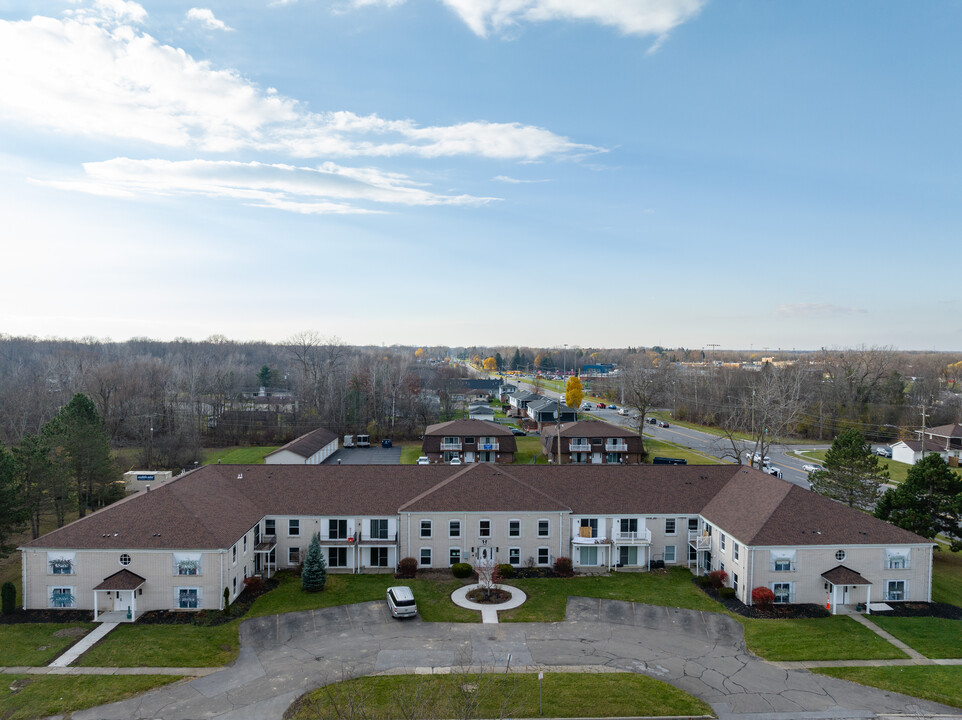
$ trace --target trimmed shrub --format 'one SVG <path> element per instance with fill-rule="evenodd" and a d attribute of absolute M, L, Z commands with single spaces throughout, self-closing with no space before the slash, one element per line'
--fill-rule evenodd
<path fill-rule="evenodd" d="M 516 571 L 513 565 L 505 563 L 499 565 L 499 570 L 501 575 L 504 579 L 508 579 L 512 578 L 516 575 Z"/>
<path fill-rule="evenodd" d="M 455 578 L 462 579 L 468 578 L 473 574 L 474 570 L 472 566 L 468 563 L 460 562 L 452 565 L 452 573 Z M 412 560 L 414 558 L 406 558 Z"/>
<path fill-rule="evenodd" d="M 7 581 L 3 583 L 2 588 L 0 591 L 0 596 L 2 596 L 2 614 L 7 615 L 11 614 L 15 611 L 16 597 L 16 588 L 12 582 Z"/>
<path fill-rule="evenodd" d="M 773 591 L 767 587 L 760 586 L 753 589 L 751 594 L 752 604 L 763 610 L 770 610 L 774 603 L 775 597 Z"/>
<path fill-rule="evenodd" d="M 715 589 L 719 589 L 723 587 L 728 579 L 728 575 L 725 571 L 718 570 L 712 571 L 709 575 L 710 581 L 710 586 Z"/>
<path fill-rule="evenodd" d="M 712 580 L 709 575 L 701 575 L 695 577 L 694 581 L 699 587 L 704 588 L 711 586 Z"/>
<path fill-rule="evenodd" d="M 569 557 L 557 557 L 553 566 L 554 572 L 561 577 L 572 577 L 574 573 L 572 561 Z"/>
<path fill-rule="evenodd" d="M 412 557 L 404 557 L 398 564 L 396 576 L 399 578 L 410 579 L 415 577 L 417 572 L 418 564 L 417 560 Z"/>
<path fill-rule="evenodd" d="M 720 598 L 726 599 L 730 599 L 735 598 L 736 592 L 734 588 L 730 587 L 723 587 L 718 590 L 718 594 Z"/>
<path fill-rule="evenodd" d="M 261 591 L 263 587 L 263 580 L 258 576 L 250 576 L 245 578 L 243 582 L 245 587 L 245 592 L 257 593 Z"/>
<path fill-rule="evenodd" d="M 224 615 L 230 615 L 231 611 L 230 604 L 230 589 L 225 586 L 223 593 L 223 611 Z"/>

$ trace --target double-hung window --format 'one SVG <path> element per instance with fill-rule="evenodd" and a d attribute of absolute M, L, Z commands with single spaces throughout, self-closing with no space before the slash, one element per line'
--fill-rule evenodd
<path fill-rule="evenodd" d="M 347 519 L 329 519 L 329 539 L 334 540 L 342 540 L 347 539 L 348 536 Z"/>
<path fill-rule="evenodd" d="M 740 548 L 739 543 L 733 541 L 733 558 L 735 561 L 739 561 Z"/>
<path fill-rule="evenodd" d="M 274 518 L 269 518 L 265 519 L 264 530 L 264 534 L 267 536 L 276 536 L 276 522 Z"/>
<path fill-rule="evenodd" d="M 296 537 L 300 536 L 300 523 L 299 519 L 289 519 L 288 535 L 292 537 Z"/>
<path fill-rule="evenodd" d="M 792 582 L 784 582 L 782 583 L 772 583 L 772 590 L 774 594 L 774 602 L 777 604 L 785 604 L 793 602 Z"/>
<path fill-rule="evenodd" d="M 672 563 L 676 562 L 676 546 L 672 545 L 664 547 L 664 561 L 667 563 Z"/>
<path fill-rule="evenodd" d="M 76 599 L 73 587 L 52 587 L 50 590 L 50 607 L 59 608 L 70 608 L 76 606 Z"/>
<path fill-rule="evenodd" d="M 509 520 L 508 527 L 508 533 L 509 537 L 520 537 L 521 531 L 521 524 L 520 520 Z"/>
<path fill-rule="evenodd" d="M 885 586 L 885 595 L 884 600 L 889 601 L 904 601 L 907 596 L 907 581 L 903 580 L 887 580 Z"/>
<path fill-rule="evenodd" d="M 538 537 L 546 537 L 550 536 L 550 521 L 546 519 L 542 519 L 538 521 Z"/>
<path fill-rule="evenodd" d="M 461 536 L 461 520 L 449 520 L 449 537 L 453 538 L 457 538 Z"/>
<path fill-rule="evenodd" d="M 371 539 L 381 539 L 385 540 L 388 539 L 388 518 L 383 518 L 379 519 L 370 519 L 370 535 Z"/>
<path fill-rule="evenodd" d="M 550 562 L 550 548 L 546 547 L 538 547 L 538 565 L 548 565 Z"/>
<path fill-rule="evenodd" d="M 676 518 L 665 518 L 665 535 L 674 535 L 676 532 Z"/>
<path fill-rule="evenodd" d="M 509 547 L 508 559 L 509 563 L 513 565 L 520 565 L 521 552 L 519 547 Z"/>
<path fill-rule="evenodd" d="M 432 538 L 432 520 L 420 520 L 420 538 Z"/>
<path fill-rule="evenodd" d="M 461 548 L 456 547 L 449 549 L 449 565 L 453 565 L 461 562 Z"/>
<path fill-rule="evenodd" d="M 199 588 L 194 588 L 182 587 L 177 589 L 178 608 L 183 609 L 199 609 Z"/>
<path fill-rule="evenodd" d="M 420 553 L 420 565 L 423 567 L 432 567 L 432 552 L 431 548 L 421 548 Z"/>
<path fill-rule="evenodd" d="M 479 521 L 479 537 L 484 538 L 489 538 L 491 535 L 491 521 L 487 519 L 483 519 Z"/>

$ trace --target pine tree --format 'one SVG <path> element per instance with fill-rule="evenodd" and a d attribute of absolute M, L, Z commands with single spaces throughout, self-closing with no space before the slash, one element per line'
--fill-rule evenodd
<path fill-rule="evenodd" d="M 825 470 L 813 473 L 810 478 L 813 491 L 844 503 L 852 507 L 863 509 L 872 509 L 879 498 L 881 490 L 881 482 L 888 477 L 888 472 L 879 467 L 877 455 L 873 454 L 863 435 L 858 430 L 850 429 L 841 432 L 835 439 L 825 458 Z"/>
<path fill-rule="evenodd" d="M 302 589 L 307 592 L 318 592 L 323 590 L 326 583 L 327 567 L 325 559 L 320 546 L 319 536 L 315 534 L 312 539 L 305 559 L 301 576 L 302 582 Z"/>
<path fill-rule="evenodd" d="M 951 551 L 962 551 L 962 478 L 951 470 L 939 454 L 932 452 L 909 468 L 905 481 L 893 489 L 888 489 L 877 505 L 876 516 L 924 537 L 933 539 L 940 534 L 949 539 Z"/>
<path fill-rule="evenodd" d="M 19 531 L 24 527 L 27 516 L 26 507 L 17 485 L 17 464 L 13 456 L 0 445 L 0 557 L 4 557 L 8 553 L 7 542 L 9 536 Z"/>

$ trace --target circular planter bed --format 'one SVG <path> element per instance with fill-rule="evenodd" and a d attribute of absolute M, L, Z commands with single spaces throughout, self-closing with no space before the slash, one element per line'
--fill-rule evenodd
<path fill-rule="evenodd" d="M 466 597 L 469 601 L 480 604 L 489 604 L 493 605 L 500 604 L 507 602 L 511 599 L 512 595 L 509 591 L 499 588 L 495 588 L 488 591 L 481 588 L 477 588 L 468 592 Z"/>

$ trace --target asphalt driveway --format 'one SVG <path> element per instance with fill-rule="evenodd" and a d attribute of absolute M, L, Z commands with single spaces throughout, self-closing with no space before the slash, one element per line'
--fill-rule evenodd
<path fill-rule="evenodd" d="M 729 617 L 717 614 L 599 599 L 570 598 L 564 623 L 489 625 L 392 620 L 382 603 L 374 602 L 250 619 L 241 625 L 241 654 L 234 667 L 190 682 L 163 688 L 129 700 L 73 714 L 77 720 L 143 718 L 223 718 L 228 720 L 281 718 L 287 706 L 303 693 L 327 683 L 376 672 L 462 666 L 504 667 L 510 655 L 512 668 L 585 670 L 604 669 L 643 673 L 659 678 L 710 703 L 720 718 L 870 718 L 882 714 L 908 714 L 916 718 L 937 715 L 959 715 L 956 709 L 799 670 L 783 670 L 746 652 L 741 626 Z"/>
<path fill-rule="evenodd" d="M 400 465 L 401 449 L 400 445 L 390 448 L 382 448 L 379 444 L 368 448 L 341 448 L 325 460 L 323 464 L 366 465 Z"/>

